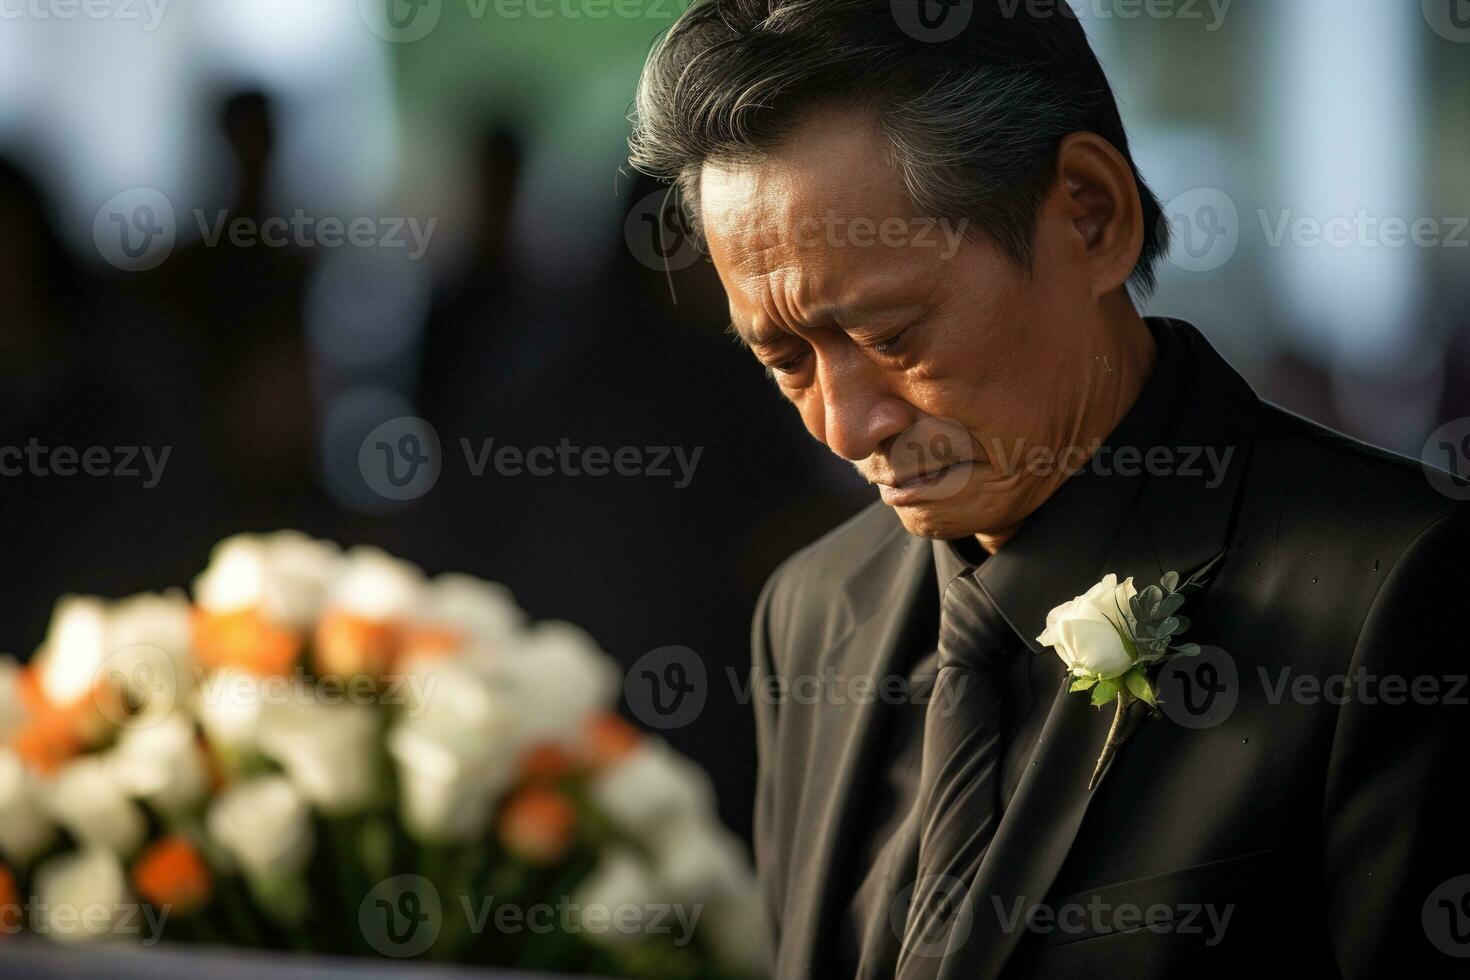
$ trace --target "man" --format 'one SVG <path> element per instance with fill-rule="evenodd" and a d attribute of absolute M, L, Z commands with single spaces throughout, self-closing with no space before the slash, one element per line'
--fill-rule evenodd
<path fill-rule="evenodd" d="M 844 697 L 756 700 L 760 760 L 755 845 L 779 977 L 1216 976 L 1266 968 L 1272 976 L 1462 975 L 1470 950 L 1470 847 L 1458 833 L 1451 752 L 1467 742 L 1464 639 L 1451 611 L 1465 593 L 1456 558 L 1470 553 L 1470 512 L 1431 487 L 1420 468 L 1262 403 L 1191 325 L 1138 315 L 1128 288 L 1146 295 L 1168 242 L 1158 203 L 1136 170 L 1109 86 L 1074 17 L 1000 0 L 949 5 L 961 26 L 941 31 L 929 9 L 886 0 L 713 0 L 693 5 L 652 51 L 638 92 L 632 162 L 676 183 L 727 290 L 733 326 L 817 438 L 877 486 L 881 501 L 787 561 L 772 577 L 756 610 L 753 657 L 758 690 L 838 678 Z M 1109 572 L 1155 594 L 1094 588 Z"/>

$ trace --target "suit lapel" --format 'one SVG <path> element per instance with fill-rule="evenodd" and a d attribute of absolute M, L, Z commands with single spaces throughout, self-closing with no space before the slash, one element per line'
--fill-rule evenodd
<path fill-rule="evenodd" d="M 827 958 L 838 917 L 846 911 L 844 887 L 851 869 L 841 859 L 852 852 L 866 796 L 876 782 L 874 775 L 881 762 L 879 711 L 885 706 L 878 698 L 823 712 L 816 749 L 829 755 L 817 761 L 830 783 L 825 793 L 813 787 L 793 829 L 802 842 L 791 853 L 808 856 L 804 873 L 793 877 L 797 887 L 788 907 L 815 911 L 788 923 L 796 932 L 793 961 L 802 977 L 818 972 L 818 957 Z M 928 541 L 908 535 L 895 521 L 895 535 L 849 576 L 844 589 L 848 627 L 820 658 L 817 670 L 832 669 L 840 675 L 879 679 L 893 675 L 920 588 L 929 585 L 934 553 Z"/>
<path fill-rule="evenodd" d="M 1186 343 L 1188 364 L 1167 430 L 1152 437 L 1175 451 L 1208 450 L 1228 461 L 1222 475 L 1206 471 L 1197 479 L 1183 474 L 1108 478 L 1106 487 L 1074 477 L 1049 500 L 1047 520 L 1031 522 L 981 569 L 980 580 L 1010 623 L 1040 658 L 1034 675 L 1054 686 L 1050 708 L 1028 765 L 1007 808 L 969 894 L 970 930 L 956 930 L 939 977 L 951 980 L 984 980 L 998 976 L 1026 930 L 1026 911 L 1044 901 L 1071 848 L 1091 803 L 1107 784 L 1106 778 L 1090 793 L 1087 783 L 1112 721 L 1112 708 L 1093 708 L 1086 697 L 1069 692 L 1064 667 L 1054 653 L 1035 642 L 1050 608 L 1086 590 L 1108 572 L 1136 579 L 1140 587 L 1156 582 L 1165 570 L 1188 572 L 1204 564 L 1226 547 L 1242 475 L 1262 410 L 1254 393 L 1191 326 L 1175 323 L 1176 337 Z M 1079 524 L 1104 516 L 1111 507 L 1125 515 L 1113 534 L 1087 536 Z"/>

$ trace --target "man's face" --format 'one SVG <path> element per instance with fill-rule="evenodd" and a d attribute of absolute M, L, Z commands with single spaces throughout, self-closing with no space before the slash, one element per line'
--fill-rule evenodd
<path fill-rule="evenodd" d="M 1034 510 L 1067 475 L 1042 455 L 1075 445 L 1086 389 L 1099 370 L 1093 340 L 1101 327 L 1087 277 L 1076 272 L 1080 254 L 1059 194 L 1049 197 L 1038 223 L 1034 267 L 1029 274 L 993 245 L 965 238 L 962 218 L 915 217 L 899 175 L 884 158 L 885 139 L 865 116 L 835 114 L 815 117 L 770 155 L 752 164 L 706 164 L 701 177 L 702 219 L 711 255 L 726 290 L 734 327 L 799 412 L 809 432 L 875 484 L 911 533 L 940 539 L 1009 532 Z"/>

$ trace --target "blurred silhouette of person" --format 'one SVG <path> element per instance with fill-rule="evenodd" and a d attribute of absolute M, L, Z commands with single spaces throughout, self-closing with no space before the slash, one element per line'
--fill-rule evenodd
<path fill-rule="evenodd" d="M 276 138 L 275 110 L 271 98 L 261 91 L 230 92 L 219 104 L 217 120 L 234 168 L 234 186 L 228 205 L 215 211 L 198 211 L 210 237 L 178 248 L 160 267 L 125 283 L 137 298 L 138 314 L 154 323 L 164 340 L 154 352 L 159 373 L 171 381 L 167 418 L 159 425 L 179 442 L 178 465 L 198 503 L 216 506 L 215 529 L 294 523 L 307 519 L 314 496 L 312 422 L 308 352 L 303 329 L 303 309 L 311 263 L 310 253 L 289 239 L 269 241 L 257 231 L 272 216 L 269 199 Z M 238 224 L 257 233 L 238 242 L 229 230 Z M 192 222 L 181 208 L 180 231 Z"/>
<path fill-rule="evenodd" d="M 92 446 L 114 447 L 136 432 L 136 406 L 108 374 L 93 345 L 97 312 L 91 281 L 62 242 L 50 203 L 40 184 L 18 162 L 0 156 L 0 306 L 5 321 L 0 333 L 0 533 L 8 558 L 0 566 L 0 650 L 27 657 L 41 637 L 57 595 L 86 586 L 75 575 L 93 557 L 92 544 L 99 532 L 97 516 L 128 490 L 105 478 L 79 474 L 81 452 Z"/>

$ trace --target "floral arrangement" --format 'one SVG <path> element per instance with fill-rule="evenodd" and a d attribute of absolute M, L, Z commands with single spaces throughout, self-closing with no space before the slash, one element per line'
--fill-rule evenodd
<path fill-rule="evenodd" d="M 0 657 L 0 937 L 22 931 L 64 942 L 169 940 L 345 954 L 383 955 L 652 978 L 745 977 L 759 973 L 761 919 L 743 844 L 717 822 L 713 787 L 701 768 L 614 714 L 622 673 L 585 632 L 565 622 L 529 622 L 503 586 L 452 573 L 429 579 L 416 567 L 371 547 L 341 548 L 294 532 L 230 537 L 218 545 L 192 589 L 111 601 L 70 595 L 59 601 L 43 644 L 26 666 Z"/>

